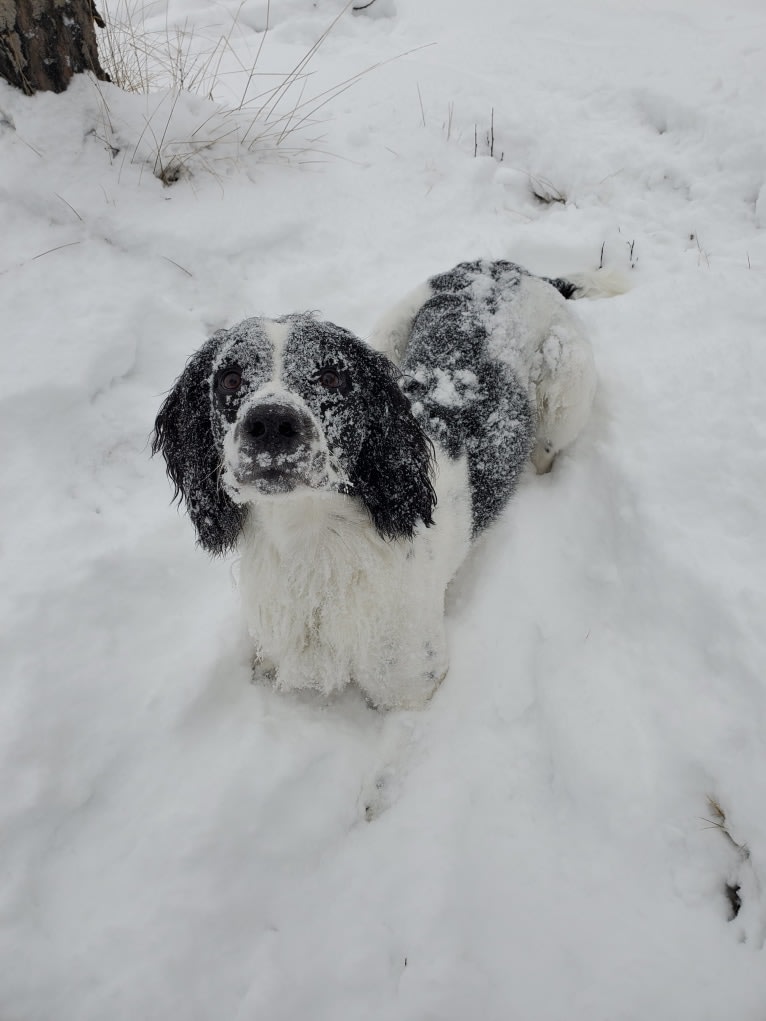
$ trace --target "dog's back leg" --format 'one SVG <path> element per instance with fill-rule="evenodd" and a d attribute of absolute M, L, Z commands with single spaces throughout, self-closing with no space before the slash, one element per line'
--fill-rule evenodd
<path fill-rule="evenodd" d="M 540 349 L 540 357 L 531 386 L 537 416 L 536 439 L 531 459 L 539 475 L 549 472 L 557 453 L 572 443 L 583 429 L 589 417 L 596 389 L 596 372 L 591 346 L 580 324 L 564 306 L 554 318 L 549 332 Z"/>

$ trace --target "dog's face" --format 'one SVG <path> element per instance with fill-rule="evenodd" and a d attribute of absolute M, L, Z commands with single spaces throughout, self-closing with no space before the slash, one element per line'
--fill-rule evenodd
<path fill-rule="evenodd" d="M 298 316 L 276 321 L 258 319 L 248 320 L 231 329 L 214 363 L 212 382 L 213 433 L 223 453 L 222 482 L 234 501 L 242 503 L 263 495 L 284 494 L 300 488 L 347 490 L 361 446 L 363 424 L 369 412 L 365 366 L 370 354 L 353 335 L 335 326 Z"/>
<path fill-rule="evenodd" d="M 201 543 L 212 552 L 222 552 L 235 544 L 250 505 L 263 500 L 284 498 L 297 490 L 336 491 L 362 501 L 381 535 L 392 538 L 410 536 L 419 519 L 429 525 L 435 499 L 430 481 L 431 449 L 397 384 L 393 365 L 344 329 L 303 314 L 274 320 L 250 319 L 214 335 L 193 358 L 171 392 L 157 418 L 153 450 L 162 449 L 172 481 L 185 500 Z"/>

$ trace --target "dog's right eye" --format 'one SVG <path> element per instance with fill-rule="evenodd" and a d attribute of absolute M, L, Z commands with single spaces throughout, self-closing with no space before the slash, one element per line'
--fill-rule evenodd
<path fill-rule="evenodd" d="M 227 394 L 232 394 L 238 391 L 241 386 L 242 380 L 242 375 L 240 371 L 235 369 L 227 369 L 220 373 L 218 379 L 218 387 L 221 392 Z"/>

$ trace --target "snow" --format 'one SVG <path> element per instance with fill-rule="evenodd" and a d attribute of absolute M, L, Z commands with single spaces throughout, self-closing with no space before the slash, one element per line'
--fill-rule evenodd
<path fill-rule="evenodd" d="M 376 17 L 344 10 L 340 0 L 275 0 L 258 67 L 249 97 L 294 68 L 336 15 L 341 15 L 310 63 L 304 99 L 370 69 L 288 136 L 281 151 L 248 104 L 235 114 L 265 27 L 266 3 L 200 0 L 171 0 L 148 7 L 148 29 L 193 25 L 192 48 L 230 33 L 212 98 L 157 92 L 145 98 L 77 79 L 65 94 L 25 98 L 0 82 L 0 292 L 6 365 L 0 388 L 5 467 L 2 477 L 3 625 L 0 996 L 3 1021 L 282 1019 L 630 1021 L 761 1019 L 766 1008 L 766 709 L 764 628 L 766 424 L 761 382 L 766 376 L 766 139 L 762 126 L 766 13 L 756 0 L 500 4 L 485 0 L 380 0 Z M 600 387 L 587 431 L 546 477 L 525 477 L 504 517 L 484 537 L 454 584 L 447 615 L 452 669 L 426 711 L 379 714 L 351 691 L 328 702 L 251 685 L 230 561 L 211 561 L 194 546 L 191 524 L 171 507 L 162 463 L 149 459 L 148 436 L 164 393 L 205 337 L 248 316 L 314 309 L 365 337 L 385 310 L 429 275 L 475 258 L 508 258 L 549 277 L 606 266 L 629 275 L 628 294 L 576 304 L 595 347 Z M 158 152 L 187 169 L 167 188 L 153 175 Z M 740 886 L 741 912 L 731 921 L 725 884 Z M 731 841 L 716 825 L 709 797 L 722 807 Z"/>

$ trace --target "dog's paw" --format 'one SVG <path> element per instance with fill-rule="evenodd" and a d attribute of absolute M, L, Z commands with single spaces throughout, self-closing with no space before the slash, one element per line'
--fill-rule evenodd
<path fill-rule="evenodd" d="M 535 446 L 530 456 L 533 464 L 536 470 L 537 474 L 545 474 L 550 473 L 556 454 L 551 443 L 544 441 L 538 441 Z"/>

